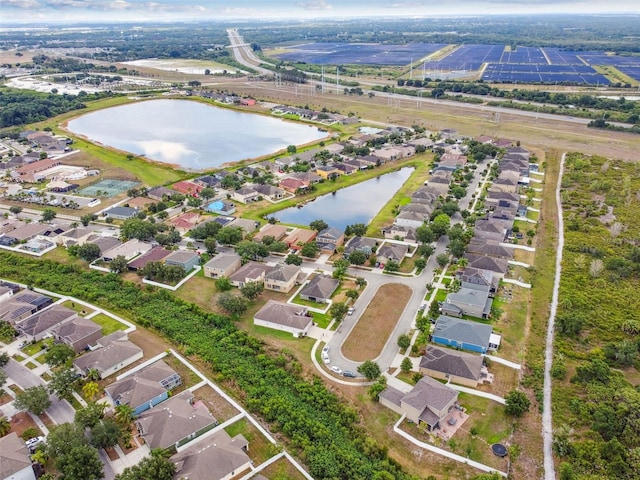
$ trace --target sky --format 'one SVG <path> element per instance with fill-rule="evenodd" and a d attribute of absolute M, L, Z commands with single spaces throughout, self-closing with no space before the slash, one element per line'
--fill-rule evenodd
<path fill-rule="evenodd" d="M 35 22 L 82 22 L 182 20 L 231 19 L 260 19 L 381 16 L 421 16 L 555 13 L 594 14 L 605 13 L 640 13 L 640 0 L 0 0 L 0 27 L 14 23 Z"/>

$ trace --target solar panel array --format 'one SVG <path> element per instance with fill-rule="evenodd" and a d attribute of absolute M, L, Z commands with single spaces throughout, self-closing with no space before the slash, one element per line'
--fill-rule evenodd
<path fill-rule="evenodd" d="M 640 81 L 640 66 L 627 66 L 629 67 L 618 66 L 617 69 L 621 72 L 638 81 Z"/>
<path fill-rule="evenodd" d="M 540 48 L 534 47 L 526 47 L 518 46 L 516 50 L 508 51 L 505 48 L 499 63 L 514 64 L 540 64 L 547 65 L 548 62 L 544 54 Z"/>
<path fill-rule="evenodd" d="M 424 68 L 428 70 L 477 70 L 485 63 L 499 62 L 504 50 L 504 45 L 498 45 L 464 44 L 460 47 L 442 59 L 437 61 L 429 61 L 424 63 Z"/>

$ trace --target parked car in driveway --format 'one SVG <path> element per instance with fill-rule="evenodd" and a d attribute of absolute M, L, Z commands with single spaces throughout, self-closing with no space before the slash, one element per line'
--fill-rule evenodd
<path fill-rule="evenodd" d="M 45 441 L 45 437 L 43 436 L 37 436 L 39 437 L 35 437 L 31 438 L 25 442 L 27 447 L 31 450 L 32 449 L 36 449 L 34 448 Z"/>
<path fill-rule="evenodd" d="M 331 371 L 339 375 L 342 375 L 342 371 L 339 367 L 334 365 L 334 366 L 331 367 Z"/>

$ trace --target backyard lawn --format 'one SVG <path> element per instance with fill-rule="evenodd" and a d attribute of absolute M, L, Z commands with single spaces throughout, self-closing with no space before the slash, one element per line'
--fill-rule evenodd
<path fill-rule="evenodd" d="M 345 356 L 354 361 L 363 361 L 376 358 L 382 350 L 401 315 L 412 293 L 411 289 L 404 285 L 394 283 L 382 285 L 362 315 L 344 343 L 342 349 Z"/>
<path fill-rule="evenodd" d="M 260 433 L 256 427 L 245 418 L 240 420 L 223 429 L 232 437 L 240 433 L 248 440 L 249 444 L 248 454 L 255 465 L 262 463 L 277 453 L 277 447 L 270 442 L 265 436 Z"/>
<path fill-rule="evenodd" d="M 120 322 L 102 313 L 101 313 L 91 318 L 91 320 L 102 327 L 102 332 L 105 336 L 118 330 L 124 330 L 128 327 Z"/>

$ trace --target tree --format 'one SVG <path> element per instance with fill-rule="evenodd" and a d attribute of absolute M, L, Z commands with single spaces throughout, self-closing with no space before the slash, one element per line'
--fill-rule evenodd
<path fill-rule="evenodd" d="M 241 256 L 245 260 L 255 260 L 269 256 L 269 250 L 267 246 L 262 243 L 255 242 L 248 240 L 244 240 L 239 243 L 236 247 L 236 253 Z"/>
<path fill-rule="evenodd" d="M 290 254 L 285 258 L 284 263 L 288 265 L 293 265 L 300 266 L 303 262 L 302 258 L 299 256 L 295 254 Z"/>
<path fill-rule="evenodd" d="M 264 288 L 264 282 L 246 282 L 240 289 L 242 295 L 249 300 L 254 300 L 263 292 Z"/>
<path fill-rule="evenodd" d="M 340 321 L 344 318 L 348 311 L 349 307 L 343 302 L 334 302 L 329 309 L 328 312 L 330 316 L 338 321 Z"/>
<path fill-rule="evenodd" d="M 379 399 L 379 395 L 386 389 L 387 385 L 386 377 L 382 376 L 379 376 L 376 382 L 369 388 L 368 393 L 372 399 L 377 401 Z"/>
<path fill-rule="evenodd" d="M 17 217 L 19 216 L 19 215 L 22 211 L 23 210 L 22 207 L 18 206 L 11 206 L 9 210 L 9 211 Z"/>
<path fill-rule="evenodd" d="M 443 253 L 438 255 L 437 254 L 436 261 L 441 268 L 443 268 L 449 263 L 450 259 L 449 255 Z"/>
<path fill-rule="evenodd" d="M 120 404 L 115 407 L 115 417 L 122 427 L 126 428 L 130 425 L 133 420 L 135 412 L 134 408 L 127 404 Z"/>
<path fill-rule="evenodd" d="M 205 201 L 215 196 L 215 190 L 210 187 L 206 187 L 201 190 L 199 194 L 200 198 L 204 199 Z"/>
<path fill-rule="evenodd" d="M 40 385 L 40 386 L 31 387 L 26 389 L 22 392 L 17 393 L 14 403 L 15 409 L 28 411 L 36 415 L 40 415 L 46 411 L 51 404 L 48 392 L 44 386 Z"/>
<path fill-rule="evenodd" d="M 294 154 L 297 153 L 297 147 L 294 145 L 289 145 L 287 148 L 287 152 L 290 154 Z"/>
<path fill-rule="evenodd" d="M 84 427 L 75 423 L 66 423 L 51 427 L 50 432 L 46 439 L 45 452 L 52 458 L 57 458 L 61 456 L 66 452 L 70 451 L 72 448 L 84 445 L 88 445 L 88 442 L 84 435 Z"/>
<path fill-rule="evenodd" d="M 42 213 L 42 222 L 49 222 L 53 220 L 56 216 L 56 212 L 52 209 L 46 208 Z"/>
<path fill-rule="evenodd" d="M 233 287 L 229 278 L 224 276 L 221 276 L 215 280 L 215 286 L 217 291 L 220 292 L 225 292 L 231 290 Z"/>
<path fill-rule="evenodd" d="M 54 372 L 48 385 L 48 389 L 51 394 L 55 393 L 59 399 L 71 399 L 77 379 L 78 378 L 75 371 L 70 368 L 65 368 Z"/>
<path fill-rule="evenodd" d="M 429 225 L 424 224 L 416 228 L 415 235 L 417 241 L 421 243 L 426 244 L 432 243 L 435 239 L 435 235 L 433 231 Z"/>
<path fill-rule="evenodd" d="M 8 353 L 3 351 L 1 352 L 0 353 L 0 368 L 2 368 L 8 364 L 10 359 L 10 357 Z"/>
<path fill-rule="evenodd" d="M 300 250 L 300 254 L 304 257 L 313 258 L 317 255 L 319 251 L 319 247 L 318 247 L 316 242 L 313 241 L 303 244 Z"/>
<path fill-rule="evenodd" d="M 436 238 L 438 238 L 446 234 L 450 226 L 450 216 L 444 213 L 441 213 L 435 217 L 430 227 L 434 234 Z"/>
<path fill-rule="evenodd" d="M 91 429 L 91 435 L 90 444 L 96 448 L 106 448 L 114 446 L 117 444 L 121 434 L 121 430 L 119 424 L 113 419 L 107 418 L 102 420 Z"/>
<path fill-rule="evenodd" d="M 175 473 L 175 464 L 164 456 L 164 452 L 157 449 L 152 451 L 150 456 L 146 457 L 132 467 L 128 467 L 120 474 L 115 477 L 115 480 L 172 480 Z"/>
<path fill-rule="evenodd" d="M 466 246 L 463 240 L 459 239 L 454 239 L 448 244 L 447 248 L 450 254 L 457 258 L 462 257 L 465 252 Z"/>
<path fill-rule="evenodd" d="M 413 363 L 409 357 L 406 357 L 402 360 L 400 368 L 402 372 L 406 374 L 407 373 L 411 371 L 413 367 Z"/>
<path fill-rule="evenodd" d="M 333 267 L 334 268 L 333 273 L 333 278 L 340 279 L 344 278 L 347 272 L 348 267 L 350 266 L 349 260 L 343 259 L 339 259 L 334 262 Z"/>
<path fill-rule="evenodd" d="M 74 422 L 84 428 L 92 428 L 99 423 L 104 416 L 105 409 L 107 408 L 107 405 L 103 403 L 93 402 L 88 402 L 86 407 L 76 410 Z M 116 411 L 117 413 L 117 406 Z"/>
<path fill-rule="evenodd" d="M 5 371 L 1 369 L 0 370 L 0 389 L 4 386 L 6 382 L 8 377 Z"/>
<path fill-rule="evenodd" d="M 224 244 L 230 245 L 234 245 L 241 241 L 243 236 L 243 232 L 241 228 L 237 227 L 224 227 L 217 233 L 216 237 L 219 243 Z"/>
<path fill-rule="evenodd" d="M 354 250 L 354 251 L 350 253 L 348 259 L 351 264 L 356 265 L 364 265 L 364 262 L 365 264 L 367 258 L 364 252 L 356 250 Z"/>
<path fill-rule="evenodd" d="M 101 250 L 98 244 L 90 243 L 86 243 L 80 246 L 79 246 L 76 253 L 78 257 L 90 263 L 97 259 L 101 257 Z"/>
<path fill-rule="evenodd" d="M 368 360 L 358 366 L 357 371 L 367 378 L 369 381 L 377 379 L 381 375 L 381 371 L 379 365 L 371 360 Z"/>
<path fill-rule="evenodd" d="M 235 295 L 229 292 L 225 292 L 218 297 L 217 304 L 218 306 L 223 309 L 230 313 L 233 317 L 237 317 L 241 315 L 247 310 L 248 306 L 248 302 L 245 298 L 241 296 Z"/>
<path fill-rule="evenodd" d="M 215 237 L 209 237 L 204 240 L 204 245 L 208 254 L 213 256 L 216 252 L 217 246 L 218 245 L 217 240 Z"/>
<path fill-rule="evenodd" d="M 61 475 L 64 480 L 98 480 L 104 478 L 104 474 L 103 465 L 99 457 L 96 449 L 88 445 L 80 445 L 72 448 L 61 455 L 56 460 L 56 466 Z"/>
<path fill-rule="evenodd" d="M 11 429 L 11 422 L 5 417 L 1 417 L 0 420 L 0 437 L 3 437 L 9 433 Z"/>
<path fill-rule="evenodd" d="M 210 221 L 212 222 L 206 222 L 199 225 L 194 228 L 189 232 L 189 236 L 197 240 L 201 240 L 209 238 L 215 238 L 218 233 L 223 227 L 217 222 Z"/>
<path fill-rule="evenodd" d="M 426 267 L 427 263 L 426 259 L 422 258 L 417 258 L 414 263 L 415 267 L 419 270 L 423 270 Z"/>
<path fill-rule="evenodd" d="M 93 401 L 98 394 L 100 390 L 100 389 L 99 385 L 95 382 L 87 382 L 82 388 L 83 395 L 88 399 Z"/>
<path fill-rule="evenodd" d="M 322 219 L 318 219 L 313 221 L 309 224 L 310 228 L 319 232 L 327 228 L 328 228 L 328 224 L 323 220 Z"/>
<path fill-rule="evenodd" d="M 87 214 L 80 217 L 81 224 L 86 227 L 87 226 L 88 226 L 90 222 L 97 220 L 97 215 L 93 214 Z"/>
<path fill-rule="evenodd" d="M 46 363 L 48 363 L 51 367 L 55 367 L 60 366 L 66 363 L 71 359 L 75 357 L 75 353 L 73 349 L 69 346 L 65 344 L 54 344 L 48 350 L 43 357 Z"/>
<path fill-rule="evenodd" d="M 400 268 L 400 264 L 397 261 L 391 260 L 386 263 L 384 267 L 384 271 L 390 273 L 398 272 Z"/>
<path fill-rule="evenodd" d="M 517 417 L 521 417 L 524 413 L 529 411 L 530 405 L 530 401 L 525 393 L 519 390 L 512 390 L 506 395 L 505 400 L 506 401 L 505 408 L 505 412 L 510 415 Z"/>
<path fill-rule="evenodd" d="M 11 343 L 17 334 L 17 331 L 9 323 L 4 321 L 0 321 L 0 341 L 7 343 Z"/>
<path fill-rule="evenodd" d="M 400 348 L 404 350 L 405 350 L 410 347 L 411 342 L 411 338 L 407 334 L 403 334 L 398 337 L 397 343 Z"/>
<path fill-rule="evenodd" d="M 125 240 L 129 240 L 135 238 L 142 241 L 147 241 L 152 239 L 158 231 L 158 226 L 150 222 L 136 218 L 132 218 L 124 221 L 120 229 L 120 235 Z"/>
<path fill-rule="evenodd" d="M 348 236 L 363 236 L 366 234 L 367 228 L 366 224 L 362 223 L 357 223 L 352 225 L 348 225 L 345 230 L 345 234 Z"/>
<path fill-rule="evenodd" d="M 128 267 L 128 263 L 126 258 L 122 255 L 118 255 L 111 261 L 109 267 L 111 272 L 118 274 L 122 273 L 126 271 Z"/>

